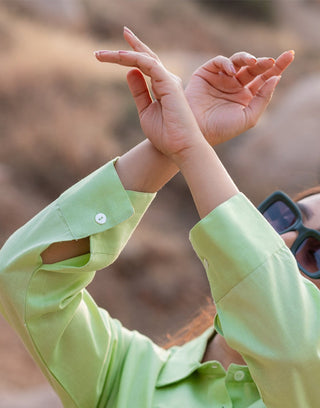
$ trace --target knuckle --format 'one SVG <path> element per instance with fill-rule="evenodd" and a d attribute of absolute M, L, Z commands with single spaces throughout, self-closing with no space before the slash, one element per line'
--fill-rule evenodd
<path fill-rule="evenodd" d="M 159 56 L 158 58 L 157 54 L 150 50 L 149 55 L 153 58 L 157 60 L 159 60 Z"/>
<path fill-rule="evenodd" d="M 148 56 L 148 60 L 146 66 L 150 74 L 153 72 L 157 72 L 155 70 L 159 69 L 159 64 L 157 60 L 156 62 L 156 60 L 152 58 L 151 59 L 149 55 Z"/>
<path fill-rule="evenodd" d="M 142 55 L 149 58 L 151 57 L 149 53 L 145 51 L 140 53 L 142 54 L 140 55 Z"/>
<path fill-rule="evenodd" d="M 217 64 L 222 64 L 226 58 L 227 57 L 225 57 L 222 55 L 216 55 L 218 56 L 214 57 L 213 62 Z"/>
<path fill-rule="evenodd" d="M 151 55 L 148 55 L 149 65 L 150 70 L 151 70 L 155 68 L 159 68 L 160 66 L 159 61 L 158 61 L 155 59 L 151 57 L 149 56 Z"/>

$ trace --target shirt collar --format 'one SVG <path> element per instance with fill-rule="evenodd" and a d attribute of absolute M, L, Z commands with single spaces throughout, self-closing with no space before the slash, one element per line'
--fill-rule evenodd
<path fill-rule="evenodd" d="M 212 326 L 203 333 L 203 334 L 187 343 L 182 346 L 176 346 L 171 348 L 169 358 L 160 372 L 156 386 L 161 387 L 184 379 L 201 366 L 201 361 L 205 352 L 209 338 L 214 334 L 214 327 Z"/>

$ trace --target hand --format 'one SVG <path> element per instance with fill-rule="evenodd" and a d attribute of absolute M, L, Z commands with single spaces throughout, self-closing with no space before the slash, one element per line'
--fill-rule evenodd
<path fill-rule="evenodd" d="M 186 99 L 180 78 L 177 77 L 168 71 L 163 65 L 156 54 L 139 41 L 143 46 L 138 47 L 133 51 L 97 51 L 96 56 L 99 61 L 103 62 L 116 63 L 121 65 L 135 67 L 134 69 L 129 71 L 127 78 L 130 90 L 134 98 L 137 108 L 140 120 L 141 126 L 146 136 L 158 150 L 174 160 L 180 155 L 200 142 L 205 140 L 202 135 L 196 120 Z M 130 43 L 138 41 L 137 38 L 129 29 L 125 28 L 124 33 L 126 40 Z M 155 100 L 152 99 L 145 80 L 143 74 L 148 75 L 151 79 L 151 87 Z"/>
<path fill-rule="evenodd" d="M 281 75 L 294 59 L 294 51 L 286 51 L 278 57 L 275 61 L 271 58 L 257 58 L 245 52 L 239 52 L 228 58 L 221 56 L 211 59 L 195 71 L 185 91 L 187 98 L 204 136 L 212 146 L 221 143 L 238 135 L 255 125 L 270 101 L 274 90 L 280 79 Z"/>

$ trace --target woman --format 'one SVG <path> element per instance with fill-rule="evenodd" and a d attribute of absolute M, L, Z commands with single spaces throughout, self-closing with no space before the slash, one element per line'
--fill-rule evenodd
<path fill-rule="evenodd" d="M 125 38 L 135 51 L 102 51 L 97 53 L 98 60 L 136 67 L 128 73 L 128 82 L 137 106 L 142 128 L 148 140 L 115 161 L 111 162 L 68 190 L 10 238 L 0 253 L 1 311 L 17 331 L 58 394 L 66 407 L 316 407 L 318 402 L 319 359 L 317 347 L 320 326 L 317 317 L 319 293 L 315 286 L 300 275 L 294 258 L 280 237 L 235 186 L 210 145 L 226 140 L 254 124 L 268 103 L 281 73 L 293 59 L 292 53 L 283 53 L 276 62 L 268 59 L 257 59 L 245 53 L 236 54 L 229 59 L 218 57 L 196 71 L 186 91 L 188 104 L 179 79 L 167 71 L 154 53 L 126 29 Z M 115 260 L 157 191 L 177 170 L 181 171 L 189 187 L 202 220 L 190 232 L 191 241 L 206 270 L 217 307 L 215 326 L 181 348 L 162 349 L 140 334 L 128 331 L 96 305 L 84 288 L 93 278 L 95 269 L 101 269 Z M 151 99 L 141 72 L 150 76 L 155 100 Z"/>

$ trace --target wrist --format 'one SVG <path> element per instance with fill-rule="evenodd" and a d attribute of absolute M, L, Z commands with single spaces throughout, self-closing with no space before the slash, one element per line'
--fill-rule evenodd
<path fill-rule="evenodd" d="M 183 159 L 179 161 L 179 167 L 183 176 L 187 183 L 191 192 L 200 217 L 202 218 L 209 214 L 216 207 L 226 201 L 234 195 L 238 193 L 238 189 L 234 183 L 219 159 L 213 148 L 205 141 L 205 142 L 191 148 L 184 154 Z"/>
<path fill-rule="evenodd" d="M 119 158 L 115 165 L 116 170 L 125 189 L 150 193 L 154 193 L 163 187 L 179 170 L 175 163 L 168 157 L 155 148 L 149 140 L 145 140 L 136 146 Z"/>
<path fill-rule="evenodd" d="M 200 160 L 206 154 L 211 154 L 213 149 L 203 137 L 202 135 L 197 141 L 197 142 L 189 146 L 170 156 L 171 159 L 181 171 L 184 167 L 187 167 L 196 161 Z"/>

